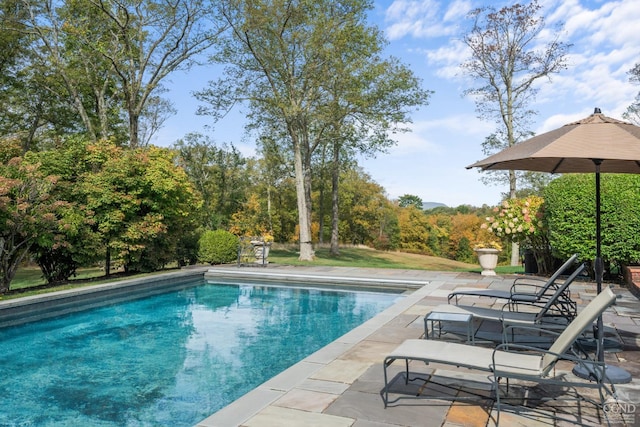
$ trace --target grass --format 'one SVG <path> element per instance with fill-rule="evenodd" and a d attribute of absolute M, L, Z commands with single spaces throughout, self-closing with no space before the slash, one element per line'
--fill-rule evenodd
<path fill-rule="evenodd" d="M 272 248 L 269 254 L 269 264 L 280 265 L 337 266 L 348 267 L 365 268 L 415 269 L 437 271 L 480 272 L 481 268 L 476 264 L 465 263 L 438 257 L 398 252 L 386 252 L 362 247 L 356 248 L 340 248 L 340 253 L 337 257 L 331 255 L 328 248 L 316 248 L 316 260 L 311 262 L 298 260 L 298 249 Z M 116 280 L 124 276 L 115 274 L 108 278 L 104 277 L 104 271 L 99 268 L 91 268 L 79 269 L 76 277 L 66 283 L 53 286 L 47 285 L 38 267 L 27 267 L 19 269 L 12 283 L 10 292 L 4 295 L 0 295 L 0 300 L 3 300 L 93 285 Z M 495 271 L 499 274 L 514 274 L 523 272 L 523 267 L 498 266 Z M 162 274 L 166 271 L 129 276 L 125 278 L 139 277 L 151 274 Z"/>
<path fill-rule="evenodd" d="M 16 298 L 37 295 L 57 291 L 79 288 L 110 282 L 126 278 L 126 279 L 161 274 L 174 269 L 168 269 L 161 271 L 150 273 L 144 273 L 126 276 L 121 273 L 114 273 L 109 277 L 104 276 L 104 270 L 98 267 L 78 269 L 76 276 L 72 279 L 64 283 L 52 285 L 47 284 L 39 267 L 29 266 L 19 269 L 11 283 L 10 291 L 4 295 L 0 295 L 0 301 Z"/>
<path fill-rule="evenodd" d="M 46 282 L 39 267 L 32 266 L 19 269 L 14 279 L 11 283 L 11 290 L 17 290 L 37 286 L 42 286 L 46 285 Z M 76 276 L 72 281 L 81 281 L 85 282 L 89 279 L 92 279 L 100 277 L 104 275 L 103 269 L 95 267 L 97 268 L 89 268 L 79 269 Z"/>
<path fill-rule="evenodd" d="M 327 248 L 318 248 L 315 252 L 317 258 L 313 261 L 299 261 L 297 249 L 290 249 L 282 248 L 276 249 L 272 248 L 269 254 L 269 262 L 274 264 L 293 265 L 326 266 L 344 266 L 362 268 L 380 268 L 413 269 L 440 271 L 480 272 L 481 268 L 476 264 L 470 264 L 438 257 L 408 253 L 379 251 L 363 247 L 358 248 L 341 248 L 339 256 L 332 256 Z M 524 269 L 520 266 L 515 267 L 507 266 L 499 266 L 495 271 L 500 274 L 509 274 L 522 273 Z"/>

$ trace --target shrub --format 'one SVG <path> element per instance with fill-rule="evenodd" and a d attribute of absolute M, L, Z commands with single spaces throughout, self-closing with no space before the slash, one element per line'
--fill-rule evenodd
<path fill-rule="evenodd" d="M 198 259 L 202 262 L 213 264 L 219 264 L 231 262 L 237 259 L 238 243 L 238 238 L 233 234 L 224 230 L 217 230 L 213 231 L 209 230 L 203 233 L 199 240 L 199 244 Z"/>
<path fill-rule="evenodd" d="M 567 174 L 551 182 L 545 191 L 546 212 L 550 233 L 550 242 L 555 252 L 565 258 L 577 252 L 582 260 L 594 260 L 596 251 L 595 208 L 595 183 L 593 174 Z M 602 257 L 606 265 L 613 263 L 630 264 L 640 260 L 640 219 L 640 175 L 604 174 L 601 177 L 601 229 Z"/>

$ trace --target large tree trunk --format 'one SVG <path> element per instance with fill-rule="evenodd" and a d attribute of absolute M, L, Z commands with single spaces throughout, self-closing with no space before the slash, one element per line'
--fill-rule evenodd
<path fill-rule="evenodd" d="M 330 251 L 331 255 L 339 255 L 339 194 L 338 196 L 340 166 L 339 165 L 339 144 L 335 143 L 334 148 L 332 166 L 332 212 L 331 235 L 331 244 Z"/>
<path fill-rule="evenodd" d="M 312 245 L 310 214 L 310 207 L 308 203 L 307 196 L 305 170 L 302 151 L 298 142 L 295 139 L 293 143 L 294 149 L 294 161 L 295 179 L 299 224 L 300 260 L 311 261 L 314 259 L 314 253 Z"/>
<path fill-rule="evenodd" d="M 8 239 L 0 236 L 0 295 L 8 291 L 11 283 L 21 263 L 27 255 L 32 244 L 30 240 L 20 240 L 13 236 Z"/>
<path fill-rule="evenodd" d="M 139 128 L 139 115 L 132 111 L 129 111 L 129 130 L 130 148 L 134 149 L 138 148 L 139 142 L 138 138 Z"/>

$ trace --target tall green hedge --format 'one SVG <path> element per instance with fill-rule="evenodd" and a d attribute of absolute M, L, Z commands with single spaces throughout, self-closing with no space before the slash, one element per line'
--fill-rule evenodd
<path fill-rule="evenodd" d="M 550 242 L 557 256 L 568 257 L 577 252 L 585 260 L 595 259 L 596 241 L 595 174 L 566 174 L 550 183 L 545 190 L 546 217 L 550 231 Z M 602 256 L 605 263 L 631 264 L 640 261 L 640 176 L 624 174 L 601 174 L 601 214 Z"/>
<path fill-rule="evenodd" d="M 199 240 L 199 244 L 198 259 L 202 262 L 213 264 L 221 264 L 231 262 L 237 259 L 239 241 L 237 236 L 225 230 L 217 230 L 213 231 L 209 230 L 203 233 Z"/>

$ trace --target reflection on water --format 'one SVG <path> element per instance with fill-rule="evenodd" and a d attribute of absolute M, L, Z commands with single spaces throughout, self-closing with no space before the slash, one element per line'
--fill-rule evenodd
<path fill-rule="evenodd" d="M 222 285 L 207 284 L 179 291 L 80 312 L 64 317 L 7 328 L 0 330 L 0 392 L 3 397 L 3 408 L 0 412 L 0 425 L 83 425 L 102 426 L 153 425 L 192 426 L 258 385 L 367 320 L 394 302 L 399 297 L 393 294 L 340 292 L 313 289 Z"/>

